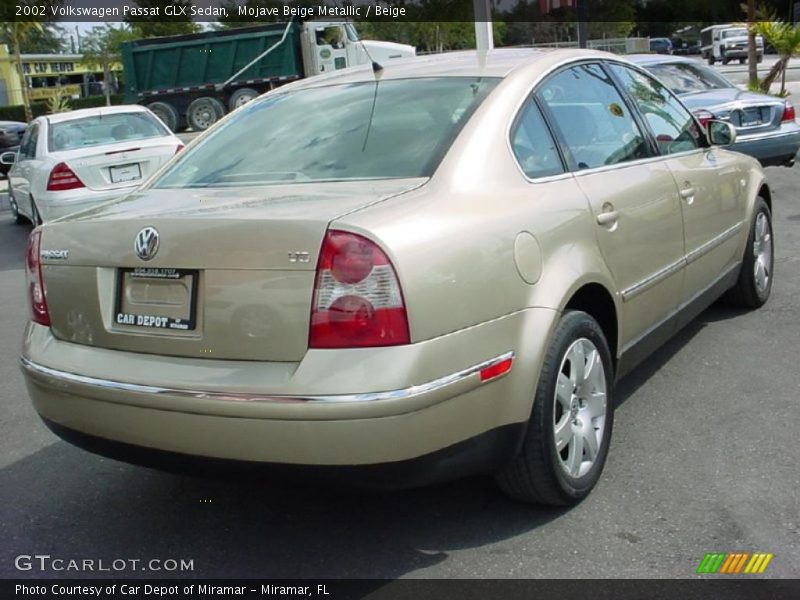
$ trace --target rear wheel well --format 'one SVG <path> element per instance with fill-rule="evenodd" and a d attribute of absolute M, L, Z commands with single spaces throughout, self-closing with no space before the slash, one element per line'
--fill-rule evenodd
<path fill-rule="evenodd" d="M 772 213 L 772 204 L 771 193 L 767 184 L 763 184 L 759 190 L 759 196 L 763 198 L 768 206 Z"/>
<path fill-rule="evenodd" d="M 599 324 L 607 340 L 615 367 L 617 362 L 618 326 L 616 308 L 612 296 L 603 285 L 595 283 L 585 285 L 575 292 L 566 305 L 565 310 L 580 310 L 592 316 Z"/>

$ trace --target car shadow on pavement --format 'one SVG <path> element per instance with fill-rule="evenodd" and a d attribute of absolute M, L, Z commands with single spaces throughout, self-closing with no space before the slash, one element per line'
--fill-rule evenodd
<path fill-rule="evenodd" d="M 618 382 L 615 391 L 615 407 L 620 407 L 626 400 L 632 396 L 646 383 L 698 334 L 705 328 L 707 324 L 735 318 L 747 313 L 747 310 L 734 308 L 726 305 L 721 301 L 717 301 L 694 319 Z"/>
<path fill-rule="evenodd" d="M 4 549 L 0 549 L 0 577 L 81 577 L 81 572 L 18 572 L 13 568 L 15 555 L 41 553 L 67 558 L 169 558 L 194 560 L 192 573 L 132 572 L 91 573 L 87 576 L 175 577 L 395 578 L 445 562 L 450 552 L 486 546 L 487 559 L 501 560 L 510 552 L 502 542 L 543 526 L 568 511 L 529 506 L 506 499 L 490 478 L 476 477 L 448 484 L 392 493 L 364 492 L 284 485 L 266 480 L 225 481 L 175 475 L 132 466 L 96 456 L 59 441 L 0 470 L 0 504 L 3 508 Z"/>

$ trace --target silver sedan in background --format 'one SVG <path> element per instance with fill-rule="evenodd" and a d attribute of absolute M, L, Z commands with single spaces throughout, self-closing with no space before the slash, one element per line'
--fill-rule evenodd
<path fill-rule="evenodd" d="M 682 101 L 696 116 L 703 125 L 713 119 L 730 122 L 737 130 L 737 141 L 730 149 L 755 157 L 765 166 L 793 166 L 800 144 L 800 127 L 797 123 L 795 109 L 790 101 L 770 95 L 741 90 L 715 70 L 695 60 L 671 56 L 655 55 L 635 55 L 628 58 L 649 71 L 680 97 Z"/>

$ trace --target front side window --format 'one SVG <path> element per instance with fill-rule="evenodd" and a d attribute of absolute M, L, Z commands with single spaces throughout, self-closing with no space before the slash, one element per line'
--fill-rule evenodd
<path fill-rule="evenodd" d="M 548 109 L 577 169 L 585 169 L 617 164 L 649 156 L 647 142 L 619 92 L 606 72 L 597 64 L 581 64 L 561 71 L 547 79 L 537 90 L 536 95 Z"/>
<path fill-rule="evenodd" d="M 533 99 L 529 99 L 526 103 L 512 129 L 511 144 L 515 156 L 524 173 L 530 178 L 544 177 L 560 174 L 564 171 L 556 145 L 549 131 L 538 107 Z"/>
<path fill-rule="evenodd" d="M 48 137 L 48 145 L 51 152 L 71 150 L 78 148 L 88 147 L 165 136 L 170 134 L 160 123 L 157 119 L 147 112 L 135 112 L 133 113 L 114 113 L 58 122 L 51 124 Z"/>
<path fill-rule="evenodd" d="M 431 175 L 460 130 L 480 103 L 497 84 L 497 79 L 466 77 L 445 77 L 362 82 L 303 89 L 270 95 L 251 102 L 178 160 L 154 185 L 158 188 L 242 186 L 281 183 L 427 177 Z"/>
<path fill-rule="evenodd" d="M 20 149 L 20 156 L 24 158 L 32 159 L 36 157 L 37 141 L 39 133 L 39 124 L 34 122 L 26 131 L 21 142 Z"/>
<path fill-rule="evenodd" d="M 660 153 L 664 155 L 694 150 L 702 145 L 700 131 L 693 117 L 669 92 L 662 84 L 638 71 L 624 66 L 615 64 L 610 67 L 630 95 L 645 118 L 655 137 Z"/>

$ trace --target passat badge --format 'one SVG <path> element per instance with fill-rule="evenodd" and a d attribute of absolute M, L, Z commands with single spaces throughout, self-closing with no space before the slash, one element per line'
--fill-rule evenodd
<path fill-rule="evenodd" d="M 159 232 L 153 227 L 148 226 L 141 230 L 137 235 L 135 239 L 134 248 L 136 255 L 142 260 L 151 260 L 157 254 L 159 246 Z"/>
<path fill-rule="evenodd" d="M 69 255 L 69 251 L 65 249 L 63 250 L 41 250 L 40 255 L 41 259 L 48 260 L 67 260 Z"/>

